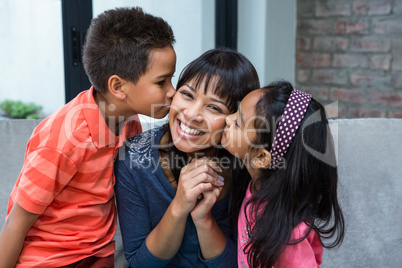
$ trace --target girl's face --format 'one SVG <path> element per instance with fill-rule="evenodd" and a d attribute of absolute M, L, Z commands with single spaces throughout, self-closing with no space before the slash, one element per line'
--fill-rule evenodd
<path fill-rule="evenodd" d="M 240 104 L 237 112 L 226 117 L 226 126 L 222 135 L 221 143 L 223 147 L 233 155 L 245 161 L 247 157 L 250 157 L 249 154 L 251 148 L 256 147 L 253 143 L 256 137 L 256 130 L 254 127 L 254 121 L 256 116 L 255 111 L 255 107 L 258 101 L 263 95 L 263 89 L 259 89 L 251 92 L 247 95 L 243 99 Z"/>
<path fill-rule="evenodd" d="M 219 143 L 221 139 L 223 129 L 225 126 L 225 117 L 229 114 L 229 110 L 224 100 L 212 93 L 212 88 L 215 84 L 213 79 L 205 95 L 204 90 L 204 82 L 199 83 L 199 88 L 195 88 L 193 79 L 182 86 L 177 91 L 172 102 L 169 114 L 169 124 L 173 142 L 177 149 L 186 153 L 190 153 L 206 149 Z"/>

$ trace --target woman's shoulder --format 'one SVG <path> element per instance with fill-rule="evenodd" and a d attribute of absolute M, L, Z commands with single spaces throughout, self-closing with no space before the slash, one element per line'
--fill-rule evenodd
<path fill-rule="evenodd" d="M 129 139 L 125 143 L 125 151 L 126 149 L 125 155 L 130 158 L 131 166 L 148 164 L 152 163 L 154 158 L 155 158 L 155 154 L 158 150 L 160 141 L 162 137 L 166 130 L 160 127 L 151 129 L 137 135 Z"/>
<path fill-rule="evenodd" d="M 157 149 L 159 146 L 160 141 L 163 135 L 166 131 L 164 128 L 160 127 L 152 129 L 151 129 L 136 135 L 128 139 L 125 143 L 125 145 L 127 152 L 131 153 L 136 152 L 134 153 L 139 153 L 144 152 L 148 150 Z"/>
<path fill-rule="evenodd" d="M 158 142 L 158 145 L 160 140 L 166 130 L 162 127 L 158 127 L 146 131 L 136 135 L 128 139 L 125 143 L 126 147 L 127 147 L 131 150 L 135 150 L 137 148 L 142 148 L 146 147 L 147 148 L 151 146 L 153 142 Z"/>

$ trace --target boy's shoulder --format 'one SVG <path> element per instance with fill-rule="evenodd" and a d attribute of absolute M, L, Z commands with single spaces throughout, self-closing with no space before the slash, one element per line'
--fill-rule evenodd
<path fill-rule="evenodd" d="M 87 90 L 82 92 L 72 100 L 50 115 L 41 122 L 35 129 L 29 141 L 29 143 L 33 148 L 42 147 L 52 148 L 63 151 L 64 147 L 71 145 L 70 147 L 87 148 L 94 147 L 93 138 L 97 136 L 100 137 L 100 132 L 101 128 L 97 126 L 100 120 L 99 116 L 100 112 L 98 107 L 94 101 L 92 95 L 92 90 Z M 96 135 L 92 132 L 97 131 Z"/>

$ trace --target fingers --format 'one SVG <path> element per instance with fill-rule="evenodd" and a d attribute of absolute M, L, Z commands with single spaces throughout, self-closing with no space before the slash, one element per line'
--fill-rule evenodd
<path fill-rule="evenodd" d="M 211 184 L 207 185 L 207 184 L 202 187 L 197 187 L 193 190 L 197 191 L 203 189 L 204 189 L 204 191 L 198 195 L 197 200 L 203 203 L 207 203 L 212 205 L 213 206 L 216 202 L 219 197 L 223 187 L 216 187 Z"/>
<path fill-rule="evenodd" d="M 192 161 L 186 166 L 189 172 L 190 171 L 200 167 L 204 165 L 206 165 L 213 169 L 214 171 L 219 173 L 222 172 L 222 168 L 218 165 L 218 163 L 212 160 L 205 157 L 197 159 L 192 159 Z"/>
<path fill-rule="evenodd" d="M 191 180 L 191 182 L 188 182 L 192 185 L 189 187 L 193 187 L 198 184 L 202 182 L 208 182 L 218 187 L 224 185 L 224 178 L 217 173 L 222 170 L 217 164 L 217 163 L 208 159 L 197 159 L 199 160 L 194 160 L 188 165 L 182 168 L 179 181 Z"/>
<path fill-rule="evenodd" d="M 223 186 L 224 184 L 224 178 L 206 167 L 201 167 L 199 168 L 194 170 L 184 176 L 186 181 L 187 182 L 183 182 L 189 187 L 192 188 L 199 184 L 199 183 L 206 182 L 210 183 L 217 187 Z"/>
<path fill-rule="evenodd" d="M 190 164 L 182 168 L 177 189 L 175 198 L 179 202 L 175 202 L 181 207 L 181 211 L 190 212 L 194 207 L 198 201 L 203 202 L 204 196 L 210 192 L 214 193 L 215 192 L 214 188 L 220 188 L 221 190 L 224 183 L 224 178 L 217 173 L 223 171 L 216 162 L 204 158 L 202 159 L 192 160 Z"/>

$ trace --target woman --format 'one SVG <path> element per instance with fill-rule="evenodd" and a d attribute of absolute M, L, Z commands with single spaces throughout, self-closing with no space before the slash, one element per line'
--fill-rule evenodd
<path fill-rule="evenodd" d="M 236 263 L 236 244 L 233 240 L 234 236 L 232 221 L 228 215 L 228 193 L 230 189 L 227 177 L 229 176 L 228 167 L 220 167 L 212 158 L 221 159 L 227 156 L 230 162 L 234 159 L 219 148 L 222 131 L 225 125 L 225 117 L 236 110 L 238 102 L 250 91 L 259 87 L 258 76 L 252 64 L 242 55 L 228 49 L 213 49 L 205 53 L 188 65 L 181 74 L 169 114 L 169 126 L 148 131 L 134 137 L 126 143 L 124 158 L 115 162 L 116 183 L 115 188 L 125 256 L 131 267 L 234 267 Z"/>

